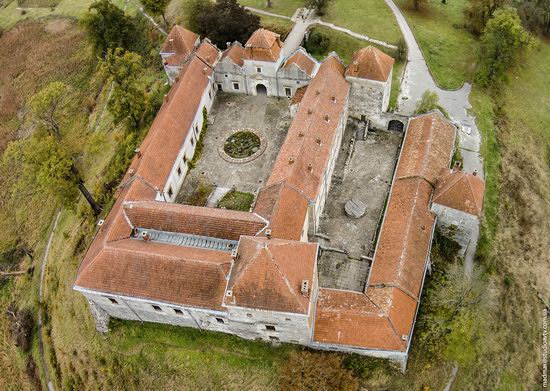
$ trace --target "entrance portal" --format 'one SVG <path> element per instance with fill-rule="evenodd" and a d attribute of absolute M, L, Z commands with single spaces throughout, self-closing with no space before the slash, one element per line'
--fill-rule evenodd
<path fill-rule="evenodd" d="M 267 95 L 267 89 L 265 85 L 261 84 L 257 84 L 256 87 L 256 91 L 257 95 Z"/>
<path fill-rule="evenodd" d="M 388 130 L 397 131 L 403 131 L 404 127 L 404 125 L 401 121 L 395 120 L 390 120 L 388 124 Z"/>

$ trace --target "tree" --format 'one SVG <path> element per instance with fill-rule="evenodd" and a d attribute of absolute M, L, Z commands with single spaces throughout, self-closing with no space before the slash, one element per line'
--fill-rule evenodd
<path fill-rule="evenodd" d="M 89 39 L 93 46 L 96 53 L 103 58 L 107 53 L 109 49 L 114 49 L 120 47 L 127 50 L 136 50 L 143 46 L 144 36 L 143 29 L 139 28 L 137 19 L 127 16 L 123 11 L 108 0 L 96 0 L 89 8 L 89 13 L 84 17 L 83 22 L 88 34 Z"/>
<path fill-rule="evenodd" d="M 331 3 L 335 0 L 306 0 L 305 3 L 306 8 L 314 9 L 318 15 L 324 15 L 325 12 L 330 3 Z"/>
<path fill-rule="evenodd" d="M 534 33 L 547 36 L 550 36 L 550 1 L 546 0 L 527 0 L 518 5 L 517 10 L 525 28 Z"/>
<path fill-rule="evenodd" d="M 136 53 L 126 51 L 120 48 L 113 50 L 108 50 L 105 60 L 102 62 L 101 69 L 107 76 L 111 77 L 114 83 L 113 92 L 108 104 L 109 110 L 113 116 L 116 124 L 129 120 L 131 125 L 136 129 L 141 126 L 144 116 L 149 106 L 149 98 L 142 83 L 140 82 L 140 78 L 143 73 L 144 69 L 141 56 Z"/>
<path fill-rule="evenodd" d="M 164 22 L 165 26 L 169 27 L 165 16 L 166 8 L 170 1 L 171 0 L 141 0 L 142 5 L 147 12 L 154 15 L 160 15 Z"/>
<path fill-rule="evenodd" d="M 79 191 L 85 197 L 96 216 L 102 210 L 85 186 L 83 179 L 76 167 L 74 161 L 74 156 L 57 140 L 53 136 L 49 135 L 42 138 L 32 137 L 10 143 L 4 154 L 3 164 L 13 168 L 14 175 L 17 176 L 17 181 L 11 190 L 15 198 L 29 187 L 38 187 L 40 191 L 45 191 L 55 195 L 60 201 L 67 205 L 72 205 Z"/>
<path fill-rule="evenodd" d="M 350 371 L 342 367 L 342 357 L 336 354 L 318 353 L 311 353 L 304 351 L 292 352 L 283 370 L 280 379 L 280 391 L 306 391 L 313 390 L 336 391 L 355 391 L 359 387 L 357 379 L 355 379 Z"/>
<path fill-rule="evenodd" d="M 198 27 L 195 31 L 202 35 L 207 36 L 219 47 L 224 47 L 226 43 L 235 41 L 246 42 L 252 33 L 260 27 L 260 17 L 253 14 L 237 3 L 236 0 L 219 0 L 215 3 L 205 2 L 200 6 L 196 0 L 190 3 L 190 8 L 193 14 L 188 17 L 193 19 L 189 25 Z"/>
<path fill-rule="evenodd" d="M 412 3 L 415 10 L 418 11 L 422 8 L 425 3 L 426 0 L 412 0 Z"/>
<path fill-rule="evenodd" d="M 439 98 L 436 92 L 427 90 L 423 94 L 421 100 L 417 104 L 415 114 L 423 114 L 435 109 L 439 107 Z"/>
<path fill-rule="evenodd" d="M 489 20 L 483 34 L 481 41 L 481 52 L 480 67 L 477 75 L 476 80 L 482 87 L 486 87 L 493 83 L 498 83 L 506 80 L 506 71 L 517 64 L 518 61 L 532 44 L 531 36 L 524 30 L 519 17 L 515 9 L 510 7 L 505 7 L 496 11 L 493 18 Z"/>
<path fill-rule="evenodd" d="M 29 105 L 33 114 L 41 123 L 45 125 L 49 133 L 59 140 L 60 134 L 59 122 L 57 118 L 60 109 L 63 105 L 65 101 L 66 95 L 69 91 L 69 87 L 61 81 L 56 81 L 51 83 L 31 98 Z"/>
<path fill-rule="evenodd" d="M 492 17 L 496 10 L 502 7 L 508 0 L 469 0 L 467 6 L 464 11 L 465 18 L 470 28 L 474 34 L 481 34 L 488 20 Z"/>

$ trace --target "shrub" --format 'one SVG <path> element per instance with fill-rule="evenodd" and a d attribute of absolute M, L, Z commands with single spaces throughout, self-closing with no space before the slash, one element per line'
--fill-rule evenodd
<path fill-rule="evenodd" d="M 34 317 L 32 311 L 26 308 L 22 309 L 18 309 L 12 304 L 6 311 L 11 323 L 10 324 L 11 335 L 15 341 L 15 343 L 23 352 L 27 352 L 30 350 L 32 341 L 32 334 L 34 326 Z"/>

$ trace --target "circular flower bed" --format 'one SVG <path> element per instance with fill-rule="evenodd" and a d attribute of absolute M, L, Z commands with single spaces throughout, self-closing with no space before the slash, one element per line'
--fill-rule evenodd
<path fill-rule="evenodd" d="M 260 150 L 261 145 L 261 141 L 259 136 L 253 132 L 249 131 L 239 131 L 229 136 L 225 142 L 223 148 L 224 152 L 229 156 L 235 159 L 241 159 L 246 158 L 251 156 Z"/>

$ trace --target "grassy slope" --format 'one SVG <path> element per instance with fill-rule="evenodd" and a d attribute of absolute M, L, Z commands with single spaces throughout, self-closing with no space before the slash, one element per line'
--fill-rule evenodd
<path fill-rule="evenodd" d="M 272 0 L 272 7 L 268 9 L 266 0 L 239 0 L 239 3 L 243 5 L 252 7 L 270 12 L 287 16 L 291 17 L 295 12 L 298 8 L 302 8 L 304 4 L 304 0 Z"/>
<path fill-rule="evenodd" d="M 445 5 L 438 1 L 430 2 L 420 13 L 411 8 L 411 0 L 396 0 L 396 4 L 401 8 L 413 30 L 430 68 L 438 84 L 443 88 L 459 88 L 464 82 L 472 79 L 475 66 L 477 44 L 477 40 L 463 28 L 464 22 L 462 12 L 467 0 L 454 0 Z"/>

